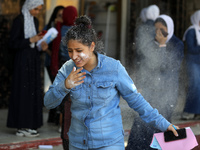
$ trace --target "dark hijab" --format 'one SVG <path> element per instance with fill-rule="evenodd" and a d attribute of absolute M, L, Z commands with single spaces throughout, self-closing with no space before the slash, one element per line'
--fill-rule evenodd
<path fill-rule="evenodd" d="M 64 8 L 63 13 L 63 25 L 70 26 L 74 25 L 74 22 L 77 16 L 78 15 L 77 10 L 74 6 L 68 6 Z"/>

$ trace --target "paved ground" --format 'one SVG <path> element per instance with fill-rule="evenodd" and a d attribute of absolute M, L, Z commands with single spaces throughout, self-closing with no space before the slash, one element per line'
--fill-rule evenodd
<path fill-rule="evenodd" d="M 52 145 L 54 150 L 61 150 L 63 149 L 61 144 L 62 142 L 60 138 L 60 133 L 58 133 L 58 126 L 53 125 L 47 123 L 48 111 L 44 108 L 43 114 L 44 118 L 44 124 L 38 131 L 40 132 L 40 136 L 35 138 L 22 137 L 18 137 L 15 135 L 16 129 L 11 129 L 6 127 L 6 122 L 8 109 L 0 109 L 0 150 L 15 149 L 15 150 L 19 149 L 34 150 L 39 150 L 38 146 L 41 145 Z M 128 107 L 127 103 L 123 100 L 121 100 L 120 105 L 122 112 L 123 123 L 125 132 L 125 144 L 127 144 L 127 142 L 129 134 L 133 121 L 133 119 L 136 114 L 133 110 Z M 196 135 L 200 135 L 200 120 L 198 121 L 183 121 L 179 119 L 182 106 L 181 104 L 178 104 L 176 111 L 175 113 L 174 111 L 173 119 L 172 123 L 180 125 L 180 127 L 183 127 L 190 126 L 195 134 Z M 196 148 L 195 150 L 200 150 L 199 146 L 198 149 Z"/>
<path fill-rule="evenodd" d="M 62 150 L 63 149 L 62 145 L 57 145 L 59 146 L 53 146 L 53 150 Z M 31 148 L 27 150 L 47 150 L 47 148 L 41 149 L 43 148 L 38 149 L 40 148 Z M 49 150 L 50 150 L 50 149 L 49 148 Z"/>

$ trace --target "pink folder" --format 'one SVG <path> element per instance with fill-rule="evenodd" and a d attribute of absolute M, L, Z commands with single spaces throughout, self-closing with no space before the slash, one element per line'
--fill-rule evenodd
<path fill-rule="evenodd" d="M 159 144 L 162 149 L 163 150 L 190 150 L 197 146 L 198 144 L 195 136 L 192 131 L 190 127 L 188 127 L 187 126 L 186 131 L 187 138 L 179 140 L 169 142 L 165 142 L 164 139 L 164 134 L 163 132 L 159 133 L 155 133 L 153 137 L 152 142 L 153 142 L 154 137 L 156 138 Z"/>

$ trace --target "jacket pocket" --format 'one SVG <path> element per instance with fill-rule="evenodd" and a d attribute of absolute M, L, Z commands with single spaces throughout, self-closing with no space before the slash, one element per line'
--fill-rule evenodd
<path fill-rule="evenodd" d="M 97 94 L 99 98 L 107 99 L 108 98 L 111 96 L 111 90 L 113 83 L 114 82 L 97 82 L 96 84 L 97 90 Z"/>

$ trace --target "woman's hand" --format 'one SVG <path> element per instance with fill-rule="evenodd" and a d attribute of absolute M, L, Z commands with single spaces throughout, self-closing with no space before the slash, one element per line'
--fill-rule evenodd
<path fill-rule="evenodd" d="M 161 45 L 165 45 L 167 40 L 167 35 L 165 38 L 160 29 L 158 29 L 157 31 L 156 29 L 156 34 L 155 38 L 157 42 Z"/>
<path fill-rule="evenodd" d="M 84 79 L 87 77 L 83 75 L 87 74 L 84 72 L 80 73 L 80 71 L 84 68 L 80 68 L 76 70 L 75 66 L 72 71 L 69 75 L 65 80 L 65 87 L 68 89 L 74 88 L 74 87 L 79 85 L 83 83 L 84 82 L 83 78 Z"/>
<path fill-rule="evenodd" d="M 176 130 L 176 129 L 180 129 L 178 128 L 180 127 L 173 125 L 177 128 L 175 129 L 172 124 L 170 124 L 167 129 L 167 131 L 172 131 L 175 136 L 178 136 L 178 134 Z"/>
<path fill-rule="evenodd" d="M 47 51 L 48 47 L 48 45 L 44 40 L 41 44 L 42 51 Z"/>
<path fill-rule="evenodd" d="M 29 39 L 29 40 L 31 43 L 35 43 L 44 37 L 42 36 L 44 35 L 40 35 L 38 34 L 34 36 Z"/>

